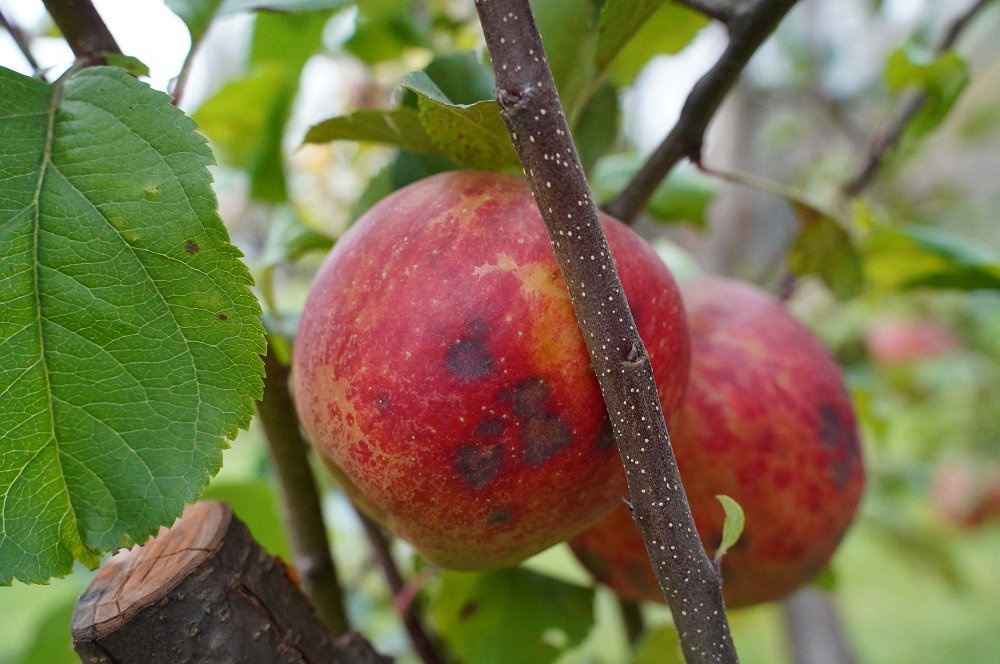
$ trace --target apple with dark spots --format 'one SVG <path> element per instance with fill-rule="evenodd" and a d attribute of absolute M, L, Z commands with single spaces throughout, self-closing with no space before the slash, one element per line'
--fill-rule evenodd
<path fill-rule="evenodd" d="M 516 177 L 478 172 L 452 172 L 425 179 L 389 196 L 364 215 L 337 243 L 315 278 L 299 324 L 294 355 L 295 397 L 302 425 L 327 466 L 363 510 L 439 565 L 458 569 L 488 569 L 512 565 L 591 526 L 618 503 L 617 475 L 621 466 L 601 393 L 542 219 L 526 182 Z M 602 219 L 641 336 L 655 341 L 647 348 L 667 413 L 678 407 L 689 368 L 688 335 L 678 288 L 660 259 L 642 238 L 618 221 Z M 614 263 L 604 254 L 586 256 L 610 271 Z"/>
<path fill-rule="evenodd" d="M 722 558 L 723 593 L 728 606 L 735 607 L 779 599 L 811 579 L 824 568 L 855 515 L 865 481 L 855 415 L 838 366 L 819 341 L 774 298 L 751 285 L 716 277 L 708 277 L 681 284 L 691 337 L 691 376 L 680 410 L 671 421 L 671 440 L 698 532 L 710 556 L 720 542 L 725 513 L 715 496 L 724 493 L 737 501 L 745 510 L 746 524 L 740 540 Z M 638 600 L 663 600 L 642 540 L 625 504 L 569 543 L 580 560 L 600 580 L 625 597 Z"/>

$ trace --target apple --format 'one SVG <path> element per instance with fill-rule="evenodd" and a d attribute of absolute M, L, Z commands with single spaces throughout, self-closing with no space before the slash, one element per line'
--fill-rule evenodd
<path fill-rule="evenodd" d="M 393 194 L 372 208 L 340 239 L 319 270 L 304 306 L 294 350 L 294 393 L 303 428 L 328 467 L 362 509 L 388 529 L 411 542 L 428 559 L 444 567 L 469 570 L 508 567 L 581 531 L 606 513 L 618 502 L 617 474 L 621 466 L 599 387 L 545 228 L 527 184 L 518 177 L 479 172 L 451 172 L 427 178 Z M 655 341 L 647 348 L 667 413 L 679 405 L 689 366 L 688 334 L 679 292 L 673 278 L 650 246 L 628 227 L 605 216 L 602 221 L 641 336 Z"/>
<path fill-rule="evenodd" d="M 947 523 L 960 529 L 975 529 L 1000 518 L 1000 468 L 988 463 L 975 463 L 971 461 L 953 461 L 939 465 L 934 472 L 931 485 L 930 498 L 932 504 L 938 513 Z"/>
<path fill-rule="evenodd" d="M 723 592 L 728 606 L 737 607 L 780 598 L 808 581 L 824 568 L 855 515 L 865 479 L 855 418 L 839 367 L 813 334 L 788 313 L 779 301 L 753 286 L 717 277 L 706 277 L 681 284 L 691 335 L 691 374 L 681 407 L 670 423 L 671 441 L 700 537 L 711 556 L 720 542 L 724 513 L 715 496 L 723 493 L 735 499 L 745 510 L 746 524 L 740 540 L 722 559 Z M 626 598 L 663 601 L 642 540 L 625 504 L 570 542 L 580 561 L 600 580 Z"/>
<path fill-rule="evenodd" d="M 865 343 L 869 354 L 876 363 L 887 365 L 933 359 L 953 351 L 958 347 L 958 339 L 951 329 L 934 321 L 924 320 L 882 319 L 873 322 L 866 332 Z"/>

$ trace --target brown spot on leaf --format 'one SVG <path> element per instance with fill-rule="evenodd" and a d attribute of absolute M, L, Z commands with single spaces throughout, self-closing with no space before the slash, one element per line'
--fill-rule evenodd
<path fill-rule="evenodd" d="M 187 239 L 184 244 L 184 249 L 187 253 L 192 255 L 197 253 L 200 251 L 200 247 L 198 243 L 193 239 Z"/>
<path fill-rule="evenodd" d="M 228 320 L 228 315 L 224 313 L 219 313 L 217 317 L 219 320 L 224 322 Z"/>
<path fill-rule="evenodd" d="M 454 374 L 463 379 L 473 379 L 485 377 L 492 373 L 494 368 L 494 362 L 485 341 L 477 338 L 456 340 L 449 348 L 447 358 L 447 365 Z"/>
<path fill-rule="evenodd" d="M 501 467 L 503 460 L 503 450 L 500 445 L 480 446 L 468 445 L 460 448 L 455 459 L 455 470 L 462 478 L 466 480 L 473 489 L 480 489 L 485 487 L 495 478 Z"/>
<path fill-rule="evenodd" d="M 522 435 L 524 446 L 523 458 L 525 463 L 530 466 L 535 467 L 550 459 L 557 453 L 569 445 L 572 439 L 570 429 L 560 417 L 544 413 L 531 418 L 526 422 Z"/>

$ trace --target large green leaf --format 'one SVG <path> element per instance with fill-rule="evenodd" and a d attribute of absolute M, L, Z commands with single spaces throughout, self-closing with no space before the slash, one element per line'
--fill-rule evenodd
<path fill-rule="evenodd" d="M 501 117 L 498 104 L 494 101 L 483 101 L 472 104 L 454 104 L 423 71 L 406 74 L 402 85 L 418 95 L 419 117 L 426 131 L 442 154 L 467 167 L 486 170 L 500 170 L 517 166 L 519 162 L 505 125 Z"/>
<path fill-rule="evenodd" d="M 512 661 L 521 664 L 546 664 L 553 661 L 565 650 L 582 642 L 592 627 L 594 591 L 521 568 L 517 567 L 483 573 L 445 572 L 441 588 L 434 598 L 430 611 L 442 635 L 462 661 L 484 664 L 505 664 Z"/>
<path fill-rule="evenodd" d="M 218 216 L 208 170 L 212 154 L 192 123 L 162 95 L 115 68 L 86 69 L 53 87 L 0 68 L 0 252 L 0 463 L 0 583 L 39 582 L 68 573 L 75 558 L 93 566 L 102 552 L 142 540 L 162 524 L 170 523 L 218 471 L 225 442 L 248 424 L 261 389 L 263 333 L 249 275 Z"/>

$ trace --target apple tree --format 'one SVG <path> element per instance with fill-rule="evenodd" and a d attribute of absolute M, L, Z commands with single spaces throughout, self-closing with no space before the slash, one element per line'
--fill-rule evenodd
<path fill-rule="evenodd" d="M 998 149 L 996 3 L 835 2 L 820 0 L 469 0 L 168 0 L 147 15 L 111 2 L 44 0 L 44 11 L 0 2 L 0 145 L 0 581 L 0 662 L 74 662 L 90 652 L 78 627 L 123 559 L 114 552 L 177 532 L 236 539 L 289 561 L 292 582 L 266 610 L 306 651 L 329 631 L 347 661 L 492 662 L 641 662 L 985 661 L 996 651 L 1000 496 L 996 389 L 1000 387 L 1000 239 L 992 222 Z M 657 318 L 674 280 L 694 285 L 709 272 L 754 285 L 773 313 L 725 333 L 735 355 L 771 341 L 773 357 L 804 364 L 784 379 L 778 361 L 730 359 L 696 387 L 701 411 L 727 404 L 710 424 L 673 420 L 688 371 L 661 358 L 687 354 L 687 324 Z M 561 543 L 616 507 L 639 555 L 621 567 Z M 510 505 L 545 505 L 549 520 L 503 553 L 460 510 L 481 509 L 491 528 L 508 526 L 515 511 L 492 504 L 483 488 L 496 480 Z M 463 296 L 530 255 L 505 249 L 519 239 L 547 260 L 515 290 L 481 291 L 482 318 L 459 318 Z M 761 584 L 782 590 L 764 604 L 727 611 L 722 599 L 735 566 Z M 313 330 L 340 330 L 315 303 L 318 288 L 351 321 L 349 352 L 314 347 Z M 519 316 L 540 330 L 529 345 L 504 337 L 505 357 L 483 351 L 492 323 Z M 428 448 L 413 467 L 384 462 L 375 431 L 391 430 L 390 443 L 410 433 Z M 187 622 L 172 622 L 165 597 L 151 614 L 203 661 L 217 661 Z M 189 41 L 155 45 L 176 55 L 172 69 L 158 82 L 149 40 L 169 20 Z M 225 500 L 251 536 L 206 501 L 196 528 L 161 531 L 198 500 Z M 603 449 L 594 466 L 544 465 L 579 438 Z M 442 222 L 484 226 L 464 239 L 405 247 Z M 730 433 L 745 445 L 813 444 L 807 453 L 785 447 L 760 458 L 717 451 Z M 697 306 L 749 310 L 747 285 L 717 288 Z M 517 182 L 516 226 L 489 211 L 509 204 L 483 182 Z M 158 629 L 142 625 L 128 639 L 152 660 L 164 647 Z M 525 446 L 523 474 L 508 474 L 509 464 L 508 414 Z M 327 255 L 369 270 L 324 282 Z M 516 299 L 531 287 L 534 300 L 554 294 L 559 321 Z M 833 397 L 816 406 L 814 377 L 829 362 Z M 766 540 L 798 559 L 783 566 L 756 556 Z M 506 383 L 530 351 L 549 363 Z M 776 396 L 807 409 L 807 433 L 788 436 L 798 412 Z M 444 521 L 454 532 L 444 550 L 425 536 Z M 816 354 L 783 339 L 784 316 Z M 611 591 L 646 574 L 646 595 Z M 436 343 L 449 377 L 429 379 Z M 395 371 L 398 404 L 375 378 Z M 706 347 L 711 330 L 691 325 L 692 347 Z M 283 604 L 301 588 L 312 610 Z M 600 505 L 580 523 L 568 519 L 582 505 Z M 347 431 L 364 439 L 336 457 Z M 181 558 L 157 571 L 182 578 Z M 723 399 L 742 379 L 747 398 Z M 258 588 L 239 571 L 230 587 Z M 734 484 L 713 484 L 717 473 L 743 478 Z M 232 623 L 228 638 L 256 641 Z M 473 182 L 452 202 L 452 182 Z M 370 390 L 365 404 L 345 394 Z"/>

